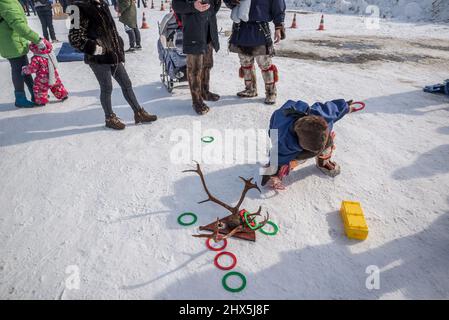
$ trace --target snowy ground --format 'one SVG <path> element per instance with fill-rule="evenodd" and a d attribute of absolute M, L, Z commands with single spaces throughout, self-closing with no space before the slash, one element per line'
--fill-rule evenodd
<path fill-rule="evenodd" d="M 196 175 L 180 173 L 189 166 L 171 164 L 169 154 L 174 144 L 168 139 L 175 128 L 191 130 L 194 121 L 201 121 L 203 129 L 267 128 L 270 116 L 277 106 L 269 107 L 262 104 L 262 97 L 247 101 L 235 98 L 235 92 L 243 86 L 237 75 L 239 59 L 226 51 L 226 37 L 221 35 L 222 49 L 217 55 L 212 77 L 212 87 L 222 95 L 222 100 L 211 105 L 211 112 L 202 118 L 194 115 L 187 89 L 176 89 L 173 95 L 168 94 L 159 81 L 160 68 L 156 52 L 157 22 L 164 13 L 146 9 L 151 29 L 142 31 L 144 51 L 128 56 L 127 66 L 139 100 L 148 111 L 158 114 L 160 120 L 149 126 L 133 126 L 131 112 L 116 85 L 113 95 L 114 110 L 129 125 L 123 133 L 104 128 L 98 88 L 91 70 L 81 62 L 60 64 L 60 73 L 71 97 L 64 104 L 52 103 L 42 109 L 22 110 L 14 108 L 8 61 L 0 60 L 0 164 L 1 182 L 0 205 L 0 298 L 100 299 L 198 299 L 277 299 L 322 298 L 404 299 L 449 298 L 449 119 L 448 97 L 425 94 L 421 89 L 423 85 L 438 82 L 449 77 L 449 26 L 442 25 L 381 22 L 381 30 L 367 30 L 361 18 L 348 16 L 326 16 L 326 32 L 315 32 L 319 19 L 319 14 L 298 15 L 299 30 L 288 30 L 288 40 L 281 45 L 275 61 L 280 71 L 279 104 L 288 99 L 301 99 L 310 102 L 344 97 L 367 101 L 366 112 L 348 116 L 336 125 L 337 147 L 335 158 L 342 166 L 342 174 L 335 179 L 323 177 L 311 161 L 287 179 L 288 191 L 276 195 L 269 192 L 250 194 L 244 206 L 253 211 L 261 203 L 281 229 L 276 237 L 259 236 L 256 243 L 231 240 L 227 248 L 239 258 L 236 270 L 247 275 L 247 289 L 238 294 L 229 294 L 220 287 L 223 273 L 213 266 L 214 253 L 205 248 L 203 241 L 191 237 L 197 228 L 227 213 L 212 204 L 195 204 L 205 197 Z M 237 201 L 241 186 L 238 176 L 255 176 L 257 165 L 204 165 L 207 182 L 215 194 L 229 202 Z M 345 238 L 338 210 L 342 200 L 356 200 L 362 203 L 370 230 L 369 238 L 361 243 Z M 380 267 L 380 290 L 369 290 L 365 287 L 366 269 L 370 264 Z M 70 264 L 78 267 L 81 281 L 79 290 L 66 290 L 67 268 Z M 200 218 L 196 227 L 182 228 L 175 220 L 184 211 L 195 211 Z M 230 29 L 229 11 L 221 11 L 219 24 L 223 31 Z M 63 21 L 57 21 L 58 38 L 67 39 Z M 38 19 L 32 17 L 29 23 L 40 31 Z M 330 62 L 319 61 L 331 57 Z"/>

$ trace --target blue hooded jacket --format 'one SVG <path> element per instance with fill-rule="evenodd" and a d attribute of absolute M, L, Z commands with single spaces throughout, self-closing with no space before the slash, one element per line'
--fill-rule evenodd
<path fill-rule="evenodd" d="M 278 129 L 278 165 L 281 166 L 287 164 L 298 156 L 303 150 L 299 143 L 298 137 L 294 130 L 294 124 L 298 117 L 286 114 L 287 109 L 291 109 L 307 115 L 315 115 L 323 117 L 328 124 L 329 128 L 329 132 L 332 132 L 333 124 L 349 112 L 349 106 L 345 100 L 342 99 L 338 100 L 334 100 L 323 104 L 318 102 L 310 106 L 306 103 L 302 101 L 296 101 L 289 100 L 279 109 L 274 112 L 270 121 L 270 129 Z"/>

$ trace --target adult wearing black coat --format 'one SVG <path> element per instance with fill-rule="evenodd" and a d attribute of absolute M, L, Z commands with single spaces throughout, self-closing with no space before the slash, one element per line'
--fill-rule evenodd
<path fill-rule="evenodd" d="M 173 0 L 173 9 L 175 13 L 181 16 L 183 27 L 183 50 L 187 57 L 187 76 L 192 97 L 192 104 L 195 111 L 201 115 L 208 112 L 209 108 L 203 101 L 216 101 L 220 98 L 217 94 L 210 92 L 209 88 L 210 78 L 210 72 L 213 66 L 213 50 L 219 51 L 219 44 L 216 14 L 221 6 L 221 0 Z"/>
<path fill-rule="evenodd" d="M 75 26 L 70 29 L 69 36 L 70 45 L 85 53 L 85 61 L 90 67 L 94 73 L 100 85 L 100 96 L 101 104 L 105 113 L 105 118 L 106 126 L 113 129 L 120 130 L 125 128 L 125 124 L 115 115 L 112 109 L 111 99 L 112 91 L 112 77 L 117 81 L 121 88 L 124 96 L 134 112 L 135 123 L 151 122 L 157 120 L 156 116 L 148 114 L 139 104 L 134 93 L 131 82 L 124 66 L 125 57 L 123 41 L 119 35 L 114 21 L 111 15 L 107 2 L 103 0 L 75 0 L 72 4 L 79 7 L 79 27 Z"/>

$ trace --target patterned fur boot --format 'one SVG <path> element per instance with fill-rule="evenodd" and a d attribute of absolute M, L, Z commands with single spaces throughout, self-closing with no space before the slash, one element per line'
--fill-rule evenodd
<path fill-rule="evenodd" d="M 265 84 L 266 97 L 264 103 L 268 105 L 272 105 L 276 103 L 277 94 L 276 83 L 278 80 L 278 71 L 276 66 L 275 65 L 271 65 L 268 69 L 262 70 L 262 73 Z"/>
<path fill-rule="evenodd" d="M 244 79 L 245 85 L 245 90 L 242 91 L 237 93 L 237 97 L 238 96 L 242 98 L 250 98 L 255 97 L 259 94 L 257 92 L 256 75 L 254 65 L 250 65 L 252 66 L 244 67 L 242 66 L 239 71 L 240 77 Z"/>

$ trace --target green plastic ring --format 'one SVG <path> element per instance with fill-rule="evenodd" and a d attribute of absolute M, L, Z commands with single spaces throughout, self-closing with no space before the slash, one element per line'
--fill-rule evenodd
<path fill-rule="evenodd" d="M 238 272 L 233 271 L 228 273 L 223 277 L 222 282 L 222 284 L 225 290 L 229 291 L 234 293 L 242 291 L 246 286 L 247 280 L 246 282 L 246 277 L 242 274 Z M 240 287 L 236 288 L 232 288 L 227 285 L 227 279 L 231 276 L 237 276 L 242 280 L 242 284 Z"/>
<path fill-rule="evenodd" d="M 205 136 L 201 138 L 201 141 L 205 143 L 212 143 L 214 141 L 214 137 L 210 136 Z"/>
<path fill-rule="evenodd" d="M 185 212 L 179 216 L 177 220 L 180 225 L 185 226 L 189 226 L 195 224 L 198 218 L 197 217 L 194 213 L 190 212 Z M 190 216 L 194 219 L 192 221 L 187 223 L 182 221 L 182 218 L 186 216 Z"/>
<path fill-rule="evenodd" d="M 272 232 L 268 232 L 264 230 L 262 229 L 264 228 L 259 229 L 259 231 L 266 235 L 271 236 L 273 236 L 277 234 L 279 230 L 278 226 L 273 222 L 271 221 L 267 221 L 267 224 L 271 225 L 274 229 Z"/>
<path fill-rule="evenodd" d="M 245 212 L 244 217 L 244 219 L 248 227 L 252 230 L 256 230 L 260 225 L 258 222 L 255 226 L 252 226 L 250 222 L 248 220 L 247 216 L 249 213 L 250 212 Z"/>

